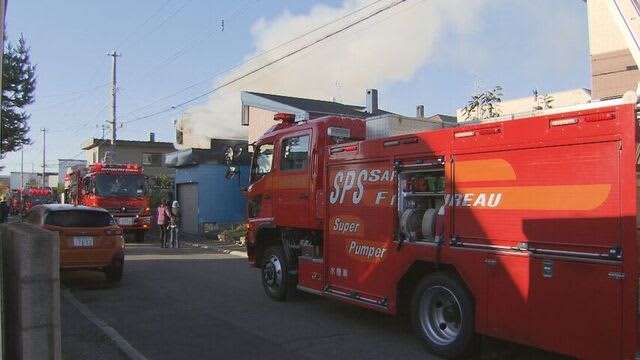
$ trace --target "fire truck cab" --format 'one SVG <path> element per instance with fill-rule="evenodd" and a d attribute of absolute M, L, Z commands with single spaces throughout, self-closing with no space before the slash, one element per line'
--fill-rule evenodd
<path fill-rule="evenodd" d="M 364 120 L 328 117 L 297 123 L 285 120 L 256 141 L 248 190 L 248 225 L 247 248 L 250 264 L 261 269 L 264 291 L 274 300 L 283 300 L 296 289 L 390 314 L 410 312 L 414 329 L 429 350 L 447 358 L 462 356 L 471 348 L 475 334 L 493 336 L 584 359 L 634 359 L 638 350 L 638 271 L 636 150 L 637 142 L 637 96 L 631 92 L 621 99 L 563 109 L 554 109 L 503 121 L 491 121 L 406 135 L 365 140 Z"/>

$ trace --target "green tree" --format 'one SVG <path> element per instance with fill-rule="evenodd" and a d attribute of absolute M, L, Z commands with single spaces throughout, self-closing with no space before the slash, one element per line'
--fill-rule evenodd
<path fill-rule="evenodd" d="M 499 107 L 503 95 L 502 91 L 503 89 L 499 84 L 492 89 L 479 94 L 474 94 L 462 111 L 463 116 L 467 119 L 484 119 L 498 116 L 502 113 Z"/>
<path fill-rule="evenodd" d="M 533 93 L 534 97 L 534 110 L 540 110 L 549 109 L 553 108 L 554 97 L 548 93 L 540 95 L 537 89 L 534 89 Z"/>
<path fill-rule="evenodd" d="M 4 157 L 7 152 L 11 152 L 31 143 L 28 133 L 30 129 L 28 123 L 30 116 L 23 108 L 33 103 L 35 99 L 34 95 L 36 84 L 35 65 L 31 65 L 30 56 L 30 49 L 26 44 L 25 38 L 21 35 L 16 46 L 8 42 L 3 56 L 2 71 L 2 79 L 1 110 L 2 132 L 0 158 Z"/>

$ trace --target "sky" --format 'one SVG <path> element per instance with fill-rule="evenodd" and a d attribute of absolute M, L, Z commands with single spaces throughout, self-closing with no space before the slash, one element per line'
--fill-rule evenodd
<path fill-rule="evenodd" d="M 502 85 L 505 100 L 529 96 L 535 88 L 542 93 L 591 87 L 586 3 L 578 0 L 553 0 L 523 1 L 501 0 L 262 0 L 215 1 L 202 0 L 70 1 L 21 0 L 9 2 L 6 21 L 7 41 L 15 43 L 21 33 L 31 48 L 31 60 L 37 67 L 36 102 L 29 107 L 32 145 L 24 148 L 24 171 L 42 171 L 42 128 L 48 129 L 46 141 L 47 171 L 57 171 L 57 159 L 87 159 L 80 143 L 90 138 L 110 137 L 110 129 L 102 129 L 111 116 L 111 58 L 105 54 L 114 50 L 123 55 L 118 58 L 118 140 L 147 140 L 150 132 L 156 133 L 156 141 L 174 141 L 174 120 L 206 137 L 244 137 L 247 129 L 240 127 L 240 90 L 255 91 L 365 105 L 365 88 L 378 88 L 380 108 L 413 117 L 416 105 L 424 104 L 428 115 L 437 113 L 453 115 L 475 92 Z M 20 170 L 20 152 L 6 155 L 3 174 Z"/>

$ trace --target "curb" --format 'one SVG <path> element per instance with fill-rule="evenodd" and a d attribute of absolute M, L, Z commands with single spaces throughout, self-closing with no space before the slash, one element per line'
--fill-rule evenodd
<path fill-rule="evenodd" d="M 99 330 L 103 332 L 106 337 L 110 339 L 123 354 L 130 359 L 135 360 L 147 360 L 147 358 L 138 351 L 130 344 L 113 328 L 100 319 L 94 314 L 83 304 L 78 300 L 65 288 L 62 292 L 63 296 L 74 306 L 92 323 L 99 328 Z"/>
<path fill-rule="evenodd" d="M 210 249 L 220 253 L 246 258 L 248 257 L 246 252 L 239 251 L 235 250 L 227 250 L 221 249 L 214 245 L 208 245 L 189 242 L 184 241 L 183 244 L 190 247 L 195 248 Z"/>

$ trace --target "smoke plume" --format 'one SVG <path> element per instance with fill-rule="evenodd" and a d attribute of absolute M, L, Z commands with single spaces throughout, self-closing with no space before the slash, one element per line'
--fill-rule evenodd
<path fill-rule="evenodd" d="M 426 64 L 433 53 L 435 43 L 448 31 L 456 33 L 467 32 L 478 22 L 475 18 L 486 0 L 408 0 L 351 28 L 213 93 L 205 105 L 189 108 L 179 125 L 185 134 L 185 147 L 208 147 L 210 137 L 246 139 L 246 129 L 240 125 L 241 111 L 240 91 L 251 91 L 342 102 L 348 104 L 364 104 L 365 88 L 383 89 L 392 83 L 410 80 L 419 69 Z M 387 0 L 378 2 L 362 0 L 346 0 L 340 7 L 317 5 L 306 14 L 293 14 L 286 10 L 275 19 L 262 18 L 253 23 L 252 31 L 256 50 L 244 58 L 246 63 L 234 71 L 216 80 L 214 88 L 313 42 L 341 28 L 398 1 Z M 365 6 L 367 8 L 284 46 L 277 46 L 323 25 L 345 16 Z M 256 56 L 267 51 L 264 55 Z"/>

